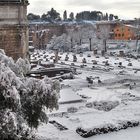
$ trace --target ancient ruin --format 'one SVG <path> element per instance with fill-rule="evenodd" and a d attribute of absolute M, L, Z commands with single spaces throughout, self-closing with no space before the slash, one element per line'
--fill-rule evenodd
<path fill-rule="evenodd" d="M 14 60 L 18 59 L 19 57 L 24 58 L 28 56 L 28 24 L 26 14 L 27 16 L 27 6 L 29 5 L 28 0 L 0 0 L 0 49 L 4 49 L 4 50 L 8 56 L 13 57 Z"/>

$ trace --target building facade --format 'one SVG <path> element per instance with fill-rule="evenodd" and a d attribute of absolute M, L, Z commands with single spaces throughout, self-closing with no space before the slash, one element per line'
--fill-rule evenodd
<path fill-rule="evenodd" d="M 114 21 L 102 21 L 104 22 L 99 22 L 96 24 L 97 28 L 97 37 L 101 39 L 105 38 L 107 39 L 122 40 L 134 40 L 138 39 L 140 29 L 137 26 L 125 24 L 129 22 L 124 23 L 126 22 Z"/>
<path fill-rule="evenodd" d="M 20 57 L 23 58 L 27 57 L 28 53 L 28 30 L 27 13 L 28 0 L 0 0 L 0 49 L 4 49 L 5 53 L 9 56 L 16 60 Z"/>
<path fill-rule="evenodd" d="M 109 21 L 103 21 L 101 22 L 97 22 L 96 26 L 97 28 L 97 37 L 100 39 L 106 38 L 107 39 L 114 39 L 114 29 L 117 25 L 118 23 L 117 22 Z"/>
<path fill-rule="evenodd" d="M 123 25 L 125 24 L 121 25 L 121 24 L 117 26 L 114 28 L 114 39 L 117 40 L 136 40 L 137 38 L 137 36 L 138 28 L 134 26 L 130 25 Z"/>

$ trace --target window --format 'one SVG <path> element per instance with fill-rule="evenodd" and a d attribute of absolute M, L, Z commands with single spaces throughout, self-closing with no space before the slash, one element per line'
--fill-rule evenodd
<path fill-rule="evenodd" d="M 115 34 L 115 37 L 117 37 L 117 34 Z"/>
<path fill-rule="evenodd" d="M 121 35 L 122 34 L 118 34 L 119 38 Z"/>
<path fill-rule="evenodd" d="M 122 37 L 124 37 L 124 33 L 123 32 Z"/>

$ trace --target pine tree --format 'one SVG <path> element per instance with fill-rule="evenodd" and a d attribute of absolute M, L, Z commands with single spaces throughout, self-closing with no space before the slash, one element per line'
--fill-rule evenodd
<path fill-rule="evenodd" d="M 108 13 L 106 13 L 105 18 L 105 20 L 109 21 L 108 20 Z"/>
<path fill-rule="evenodd" d="M 115 15 L 111 14 L 109 16 L 109 20 L 112 21 L 114 16 Z"/>
<path fill-rule="evenodd" d="M 116 15 L 114 15 L 114 17 L 116 20 L 120 18 Z"/>
<path fill-rule="evenodd" d="M 67 11 L 65 10 L 63 14 L 63 20 L 66 21 L 67 19 Z"/>
<path fill-rule="evenodd" d="M 74 13 L 72 11 L 69 16 L 70 20 L 74 20 Z"/>
<path fill-rule="evenodd" d="M 52 20 L 55 20 L 60 19 L 60 15 L 55 9 L 51 8 L 51 10 L 47 12 L 47 16 L 46 14 L 47 18 L 48 18 Z"/>

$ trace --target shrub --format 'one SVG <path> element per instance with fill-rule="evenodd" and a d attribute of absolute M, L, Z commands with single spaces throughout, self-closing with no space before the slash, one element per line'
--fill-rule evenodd
<path fill-rule="evenodd" d="M 0 139 L 3 140 L 30 139 L 34 139 L 32 133 L 33 128 L 37 128 L 40 122 L 44 122 L 47 123 L 47 117 L 45 113 L 46 108 L 51 110 L 54 108 L 58 108 L 58 104 L 57 103 L 59 96 L 60 86 L 58 81 L 53 81 L 49 80 L 46 76 L 45 78 L 41 80 L 30 78 L 23 77 L 25 76 L 29 69 L 29 64 L 27 60 L 24 60 L 20 58 L 16 63 L 10 58 L 0 51 L 0 64 L 1 62 L 0 69 L 0 119 Z"/>

